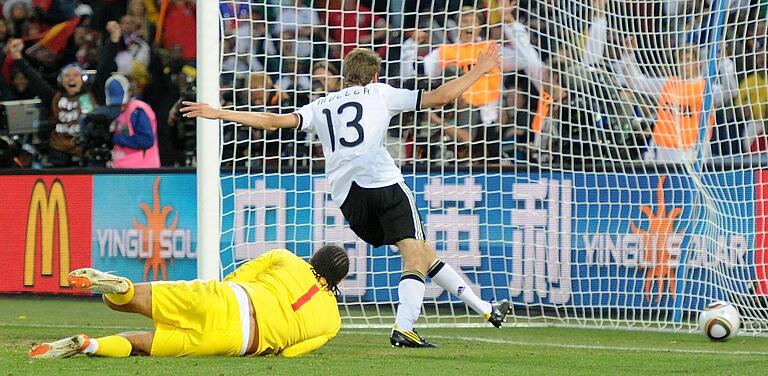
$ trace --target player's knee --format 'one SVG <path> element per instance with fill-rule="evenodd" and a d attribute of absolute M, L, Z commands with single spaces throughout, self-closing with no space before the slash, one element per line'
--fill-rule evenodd
<path fill-rule="evenodd" d="M 431 265 L 434 261 L 436 258 L 436 252 L 434 248 L 429 244 L 425 241 L 421 241 L 421 251 L 422 257 L 425 261 L 427 265 L 428 266 L 432 266 Z"/>
<path fill-rule="evenodd" d="M 426 271 L 436 258 L 434 249 L 425 242 L 420 240 L 414 239 L 406 244 L 401 249 L 401 253 L 403 257 L 404 265 L 405 269 L 417 270 L 425 273 Z"/>

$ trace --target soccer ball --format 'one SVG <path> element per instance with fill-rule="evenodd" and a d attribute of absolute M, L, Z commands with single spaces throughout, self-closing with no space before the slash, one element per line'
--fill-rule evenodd
<path fill-rule="evenodd" d="M 713 341 L 726 341 L 736 336 L 741 326 L 741 318 L 736 308 L 730 303 L 723 301 L 716 301 L 706 306 L 699 316 L 699 329 Z"/>

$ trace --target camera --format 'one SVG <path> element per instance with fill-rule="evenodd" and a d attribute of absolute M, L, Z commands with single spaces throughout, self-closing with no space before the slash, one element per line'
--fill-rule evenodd
<path fill-rule="evenodd" d="M 75 140 L 76 144 L 80 145 L 83 149 L 82 161 L 85 166 L 106 167 L 107 163 L 111 160 L 112 142 L 112 133 L 110 129 L 111 124 L 121 112 L 121 105 L 114 105 L 99 107 L 82 117 L 80 121 L 80 133 Z"/>
<path fill-rule="evenodd" d="M 29 135 L 37 133 L 41 124 L 41 115 L 42 103 L 40 99 L 34 99 L 30 100 L 26 100 L 4 101 L 0 102 L 0 134 L 9 135 Z"/>
<path fill-rule="evenodd" d="M 184 152 L 184 165 L 191 166 L 195 165 L 196 145 L 196 125 L 197 127 L 196 119 L 183 117 L 177 110 L 176 116 L 169 120 L 169 126 L 171 126 L 171 139 L 176 149 Z M 193 87 L 181 94 L 181 97 L 174 106 L 176 109 L 180 108 L 181 101 L 195 101 L 196 94 Z"/>

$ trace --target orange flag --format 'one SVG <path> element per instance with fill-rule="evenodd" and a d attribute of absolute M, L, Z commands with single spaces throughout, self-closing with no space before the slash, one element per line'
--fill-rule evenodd
<path fill-rule="evenodd" d="M 69 39 L 80 22 L 81 21 L 80 17 L 75 17 L 55 25 L 45 32 L 25 38 L 31 40 L 39 39 L 39 41 L 29 49 L 29 53 L 34 54 L 36 50 L 42 49 L 46 49 L 55 55 L 65 48 Z"/>

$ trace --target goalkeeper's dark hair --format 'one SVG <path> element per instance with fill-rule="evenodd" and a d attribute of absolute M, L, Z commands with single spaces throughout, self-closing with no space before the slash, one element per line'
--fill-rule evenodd
<path fill-rule="evenodd" d="M 316 275 L 325 279 L 328 289 L 338 294 L 337 286 L 346 276 L 349 270 L 349 259 L 344 249 L 335 245 L 326 245 L 316 251 L 309 261 Z"/>

